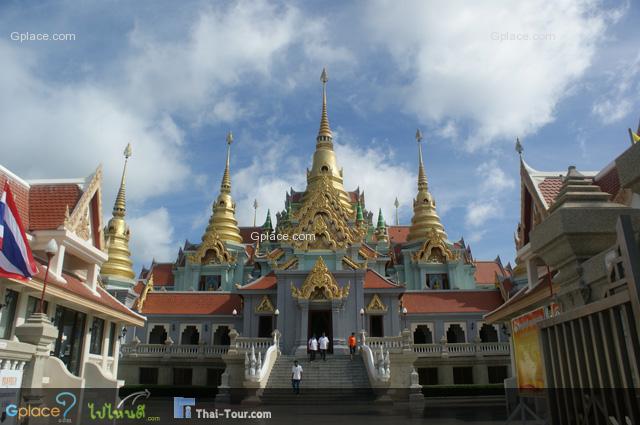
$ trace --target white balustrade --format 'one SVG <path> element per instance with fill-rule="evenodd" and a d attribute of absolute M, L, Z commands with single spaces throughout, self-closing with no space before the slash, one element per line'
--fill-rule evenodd
<path fill-rule="evenodd" d="M 167 357 L 190 358 L 200 358 L 198 357 L 211 358 L 220 357 L 229 350 L 229 346 L 225 345 L 210 345 L 200 344 L 196 345 L 178 344 L 126 344 L 121 347 L 123 356 L 128 357 Z"/>
<path fill-rule="evenodd" d="M 412 344 L 413 350 L 420 357 L 437 357 L 446 355 L 449 356 L 473 356 L 479 353 L 484 356 L 499 355 L 508 356 L 510 353 L 510 344 L 507 342 L 491 342 L 489 343 L 443 343 L 421 344 Z"/>

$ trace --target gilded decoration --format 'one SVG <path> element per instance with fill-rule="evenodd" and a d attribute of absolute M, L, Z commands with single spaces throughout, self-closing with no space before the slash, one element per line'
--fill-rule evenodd
<path fill-rule="evenodd" d="M 281 264 L 279 264 L 275 261 L 270 261 L 270 266 L 275 270 L 287 270 L 291 269 L 298 264 L 298 259 L 295 257 L 293 257 Z"/>
<path fill-rule="evenodd" d="M 431 229 L 427 235 L 427 239 L 422 246 L 420 250 L 412 254 L 413 261 L 417 262 L 440 263 L 444 263 L 457 258 L 456 254 L 450 249 L 440 233 L 435 229 Z"/>
<path fill-rule="evenodd" d="M 148 293 L 152 291 L 154 286 L 153 283 L 153 275 L 152 272 L 146 283 L 139 297 L 136 301 L 135 308 L 135 310 L 140 311 L 138 312 L 142 311 L 143 305 L 146 300 Z"/>
<path fill-rule="evenodd" d="M 331 182 L 330 177 L 323 175 L 321 183 L 315 187 L 313 191 L 308 192 L 303 204 L 294 214 L 293 224 L 283 228 L 282 232 L 288 234 L 293 247 L 304 250 L 313 249 L 328 249 L 335 250 L 342 249 L 362 240 L 365 235 L 364 229 L 352 227 L 348 224 L 353 214 L 342 205 L 339 195 Z M 314 235 L 315 239 L 302 238 L 306 240 L 294 240 L 293 235 Z"/>
<path fill-rule="evenodd" d="M 235 258 L 225 247 L 223 242 L 215 231 L 209 231 L 203 237 L 203 241 L 195 252 L 187 255 L 188 261 L 192 264 L 228 264 L 235 263 Z"/>
<path fill-rule="evenodd" d="M 371 300 L 365 309 L 367 313 L 383 313 L 387 312 L 388 308 L 384 304 L 378 294 L 374 294 Z"/>
<path fill-rule="evenodd" d="M 312 300 L 326 300 L 343 299 L 348 297 L 350 284 L 345 285 L 344 287 L 340 288 L 335 278 L 328 269 L 322 258 L 323 257 L 319 257 L 300 289 L 296 288 L 292 282 L 291 292 L 293 298 Z"/>
<path fill-rule="evenodd" d="M 264 295 L 261 300 L 259 304 L 256 306 L 255 311 L 257 313 L 273 313 L 275 310 L 274 306 L 270 299 L 267 295 Z"/>
<path fill-rule="evenodd" d="M 72 212 L 70 211 L 68 205 L 65 213 L 64 228 L 74 233 L 84 240 L 90 240 L 91 234 L 89 217 L 90 211 L 90 204 L 95 195 L 97 198 L 98 204 L 97 209 L 100 210 L 100 188 L 102 181 L 102 167 L 100 164 L 83 192 Z M 101 229 L 101 224 L 99 224 L 97 229 Z M 100 245 L 102 243 L 100 236 Z"/>

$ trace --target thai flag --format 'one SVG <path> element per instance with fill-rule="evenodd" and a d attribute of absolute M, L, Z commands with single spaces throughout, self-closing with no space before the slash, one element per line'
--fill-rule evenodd
<path fill-rule="evenodd" d="M 0 200 L 0 277 L 6 277 L 22 279 L 27 279 L 37 272 L 36 265 L 19 215 L 17 210 L 9 184 L 6 182 Z"/>

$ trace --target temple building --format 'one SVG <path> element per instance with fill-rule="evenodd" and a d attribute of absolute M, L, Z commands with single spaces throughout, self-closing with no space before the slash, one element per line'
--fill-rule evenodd
<path fill-rule="evenodd" d="M 507 387 L 539 390 L 537 398 L 515 397 L 516 391 L 510 391 L 510 405 L 514 412 L 528 402 L 527 418 L 545 418 L 547 423 L 633 423 L 640 420 L 640 326 L 640 307 L 638 296 L 640 289 L 640 147 L 638 135 L 630 130 L 632 146 L 599 171 L 582 171 L 571 165 L 566 171 L 538 171 L 525 162 L 521 142 L 517 142 L 516 148 L 520 155 L 521 195 L 521 218 L 516 233 L 517 265 L 509 276 L 499 279 L 506 302 L 485 316 L 485 320 L 508 329 L 511 337 L 514 377 L 507 380 Z"/>
<path fill-rule="evenodd" d="M 151 263 L 133 282 L 124 244 L 114 228 L 125 229 L 124 204 L 116 206 L 107 231 L 110 258 L 102 273 L 129 286 L 118 287 L 138 294 L 133 308 L 148 319 L 145 326 L 128 332 L 119 374 L 127 383 L 220 386 L 224 388 L 270 388 L 277 384 L 276 370 L 294 357 L 305 358 L 309 337 L 325 333 L 330 340 L 330 357 L 336 361 L 348 352 L 347 337 L 356 332 L 363 346 L 362 365 L 372 387 L 404 387 L 443 384 L 500 384 L 511 375 L 508 338 L 499 326 L 485 323 L 482 316 L 500 306 L 505 299 L 499 283 L 511 275 L 511 268 L 500 261 L 476 261 L 464 240 L 450 241 L 438 213 L 429 185 L 421 148 L 422 134 L 417 131 L 417 183 L 411 225 L 388 225 L 380 210 L 376 216 L 366 208 L 364 191 L 344 188 L 342 169 L 334 149 L 327 104 L 327 73 L 323 69 L 321 117 L 305 190 L 285 193 L 282 210 L 268 215 L 263 226 L 238 227 L 230 168 L 233 136 L 228 133 L 226 159 L 220 187 L 213 203 L 210 220 L 199 243 L 185 242 L 172 263 Z M 280 240 L 255 241 L 256 235 L 280 235 Z"/>
<path fill-rule="evenodd" d="M 25 389 L 34 388 L 117 388 L 124 384 L 117 378 L 121 344 L 125 328 L 144 326 L 144 317 L 122 304 L 106 290 L 100 276 L 101 266 L 108 259 L 102 225 L 102 166 L 86 178 L 26 180 L 0 165 L 0 187 L 8 185 L 15 201 L 16 208 L 36 264 L 37 272 L 29 279 L 14 277 L 0 277 L 0 372 L 3 388 Z"/>

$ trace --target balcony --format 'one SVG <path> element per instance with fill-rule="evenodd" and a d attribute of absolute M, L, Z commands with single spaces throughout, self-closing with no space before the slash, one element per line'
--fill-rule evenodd
<path fill-rule="evenodd" d="M 510 346 L 509 342 L 483 342 L 461 343 L 445 343 L 447 342 L 424 344 L 415 344 L 410 340 L 404 340 L 402 336 L 391 336 L 389 337 L 369 337 L 365 339 L 367 343 L 375 352 L 381 348 L 390 352 L 400 352 L 404 349 L 412 350 L 420 357 L 455 357 L 474 356 L 478 355 L 485 356 L 510 356 Z"/>
<path fill-rule="evenodd" d="M 199 344 L 195 345 L 179 344 L 127 344 L 122 346 L 122 353 L 124 358 L 165 358 L 188 359 L 200 359 L 221 358 L 223 354 L 226 354 L 229 349 L 229 345 L 209 345 Z"/>

